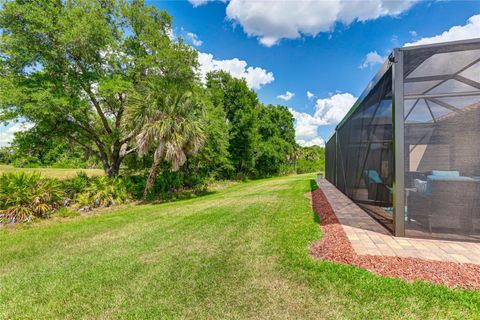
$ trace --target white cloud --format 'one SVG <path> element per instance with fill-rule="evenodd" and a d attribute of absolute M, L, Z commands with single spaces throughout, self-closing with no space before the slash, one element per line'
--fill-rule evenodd
<path fill-rule="evenodd" d="M 386 58 L 379 55 L 376 51 L 372 51 L 367 54 L 364 60 L 360 66 L 358 66 L 362 69 L 366 69 L 364 68 L 370 67 L 370 68 L 378 64 L 382 64 Z"/>
<path fill-rule="evenodd" d="M 262 1 L 240 0 L 230 0 L 226 10 L 227 18 L 240 24 L 248 35 L 258 37 L 260 43 L 268 47 L 278 44 L 281 39 L 296 39 L 303 35 L 314 36 L 322 32 L 330 32 L 334 29 L 337 21 L 347 25 L 355 21 L 365 21 L 374 19 L 384 16 L 396 16 L 409 9 L 417 0 L 371 0 L 367 1 L 335 0 L 326 1 L 312 0 L 295 1 L 287 0 L 268 0 Z M 195 0 L 194 2 L 205 2 L 205 0 Z"/>
<path fill-rule="evenodd" d="M 205 4 L 211 1 L 214 1 L 212 0 L 187 0 L 195 7 L 200 6 Z"/>
<path fill-rule="evenodd" d="M 14 134 L 17 132 L 25 131 L 31 129 L 34 125 L 30 123 L 15 123 L 6 126 L 0 127 L 0 147 L 9 145 L 13 140 L 14 138 Z"/>
<path fill-rule="evenodd" d="M 390 41 L 397 46 L 398 44 L 398 35 L 394 35 L 396 34 L 392 35 Z"/>
<path fill-rule="evenodd" d="M 317 137 L 309 141 L 301 140 L 297 140 L 297 143 L 302 146 L 305 147 L 309 147 L 315 145 L 321 146 L 321 147 L 325 146 L 325 141 L 324 139 L 320 137 Z"/>
<path fill-rule="evenodd" d="M 200 46 L 203 44 L 203 40 L 202 42 L 195 33 L 189 32 L 186 35 L 187 37 L 194 46 Z"/>
<path fill-rule="evenodd" d="M 307 98 L 310 100 L 314 98 L 315 96 L 313 93 L 307 90 L 307 91 L 306 95 L 307 93 Z"/>
<path fill-rule="evenodd" d="M 295 95 L 295 94 L 287 90 L 284 94 L 278 95 L 277 98 L 287 101 L 291 100 Z"/>
<path fill-rule="evenodd" d="M 222 70 L 237 78 L 244 78 L 246 81 L 248 86 L 253 89 L 259 89 L 263 86 L 274 81 L 274 77 L 273 73 L 259 67 L 255 67 L 247 66 L 247 62 L 237 58 L 222 60 L 215 60 L 212 54 L 199 52 L 198 60 L 200 65 L 200 77 L 204 80 L 208 72 Z"/>
<path fill-rule="evenodd" d="M 480 38 L 480 14 L 470 17 L 465 25 L 451 27 L 450 29 L 438 35 L 430 37 L 426 37 L 410 43 L 407 43 L 403 46 L 408 46 L 429 44 L 443 42 L 462 40 L 469 39 Z M 372 51 L 367 54 L 364 61 L 360 66 L 361 70 L 362 69 L 375 66 L 377 64 L 381 64 L 386 58 L 379 55 L 376 51 Z M 418 36 L 416 31 L 408 31 L 414 37 Z"/>
<path fill-rule="evenodd" d="M 306 145 L 320 142 L 321 137 L 318 136 L 318 127 L 325 125 L 334 125 L 340 122 L 353 105 L 357 99 L 356 97 L 349 93 L 338 93 L 328 98 L 321 99 L 317 99 L 315 109 L 316 107 L 315 113 L 311 115 L 307 113 L 299 112 L 292 109 L 289 109 L 295 120 L 296 142 L 302 145 Z"/>
<path fill-rule="evenodd" d="M 345 115 L 350 109 L 358 98 L 349 93 L 338 93 L 328 98 L 322 99 L 317 99 L 316 104 L 316 111 L 314 115 L 316 118 L 320 119 L 327 124 L 336 124 L 340 122 Z"/>
<path fill-rule="evenodd" d="M 219 1 L 224 3 L 228 1 L 229 0 L 187 0 L 195 7 L 197 7 L 206 4 L 210 2 Z"/>
<path fill-rule="evenodd" d="M 419 45 L 436 43 L 441 42 L 461 40 L 467 39 L 478 38 L 480 37 L 480 14 L 473 16 L 469 18 L 466 24 L 461 26 L 453 26 L 448 30 L 439 35 L 431 37 L 426 37 L 414 42 L 410 43 L 406 43 L 405 46 Z"/>

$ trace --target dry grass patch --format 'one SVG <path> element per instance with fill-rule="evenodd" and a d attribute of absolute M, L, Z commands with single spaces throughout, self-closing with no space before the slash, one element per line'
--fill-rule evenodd
<path fill-rule="evenodd" d="M 52 168 L 18 168 L 8 165 L 0 165 L 0 174 L 4 173 L 15 172 L 40 172 L 43 176 L 48 178 L 65 179 L 72 178 L 76 176 L 79 171 L 84 171 L 89 177 L 104 175 L 104 171 L 100 169 L 74 169 Z"/>

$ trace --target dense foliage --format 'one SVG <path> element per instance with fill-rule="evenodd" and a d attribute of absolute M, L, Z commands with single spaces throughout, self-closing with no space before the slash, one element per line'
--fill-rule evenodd
<path fill-rule="evenodd" d="M 62 180 L 44 177 L 38 172 L 13 172 L 0 174 L 0 222 L 21 222 L 30 221 L 35 218 L 44 218 L 56 214 L 70 216 L 70 213 L 89 211 L 95 208 L 122 204 L 143 199 L 146 178 L 136 175 L 111 177 L 105 176 L 87 176 L 83 171 L 79 171 L 76 176 Z M 184 178 L 180 172 L 165 172 L 157 178 L 154 182 L 150 196 L 150 200 L 168 201 L 182 198 L 186 198 L 205 193 L 204 185 L 197 184 L 187 190 L 183 189 L 185 182 Z"/>
<path fill-rule="evenodd" d="M 46 127 L 89 151 L 94 152 L 109 176 L 116 176 L 125 156 L 134 151 L 134 139 L 137 133 L 126 121 L 131 98 L 140 83 L 151 75 L 159 75 L 166 84 L 173 84 L 177 87 L 189 88 L 195 80 L 196 53 L 191 47 L 170 39 L 171 18 L 165 11 L 161 11 L 140 1 L 107 0 L 103 1 L 84 0 L 72 1 L 60 1 L 50 0 L 35 2 L 14 0 L 2 2 L 0 13 L 1 40 L 0 45 L 0 96 L 1 120 L 9 120 L 21 117 L 37 126 Z"/>
<path fill-rule="evenodd" d="M 325 150 L 323 147 L 315 146 L 310 147 L 298 148 L 296 154 L 297 158 L 295 162 L 295 172 L 301 174 L 299 173 L 320 172 L 324 172 L 325 168 Z"/>
<path fill-rule="evenodd" d="M 80 145 L 74 143 L 70 143 L 65 137 L 60 136 L 49 128 L 42 128 L 40 125 L 24 132 L 17 132 L 9 150 L 9 158 L 1 163 L 10 163 L 18 167 L 43 167 L 66 168 L 92 168 L 98 166 L 98 162 L 93 153 L 89 150 L 82 149 Z"/>
<path fill-rule="evenodd" d="M 138 1 L 114 0 L 98 1 L 88 0 L 66 1 L 45 0 L 40 3 L 11 0 L 4 1 L 0 11 L 0 122 L 23 121 L 32 125 L 31 129 L 16 134 L 12 145 L 0 150 L 0 161 L 22 167 L 44 166 L 82 168 L 102 167 L 109 178 L 117 177 L 120 173 L 135 185 L 135 190 L 127 191 L 138 196 L 142 187 L 144 197 L 157 198 L 186 189 L 202 189 L 210 182 L 217 179 L 252 179 L 296 172 L 322 171 L 324 153 L 320 147 L 303 148 L 296 145 L 292 115 L 285 106 L 263 105 L 244 79 L 238 79 L 223 71 L 209 72 L 204 83 L 198 78 L 197 51 L 171 36 L 172 19 L 166 12 Z M 118 196 L 118 201 L 101 194 L 108 184 L 117 185 L 117 181 L 96 178 L 77 191 L 67 190 L 71 198 L 83 203 L 109 203 L 123 201 L 124 196 Z M 110 195 L 126 193 L 118 188 L 104 191 Z M 82 178 L 78 177 L 71 187 L 82 184 Z"/>
<path fill-rule="evenodd" d="M 55 180 L 51 179 L 42 178 L 39 173 L 31 173 L 20 172 L 16 173 L 11 173 L 0 175 L 0 219 L 15 222 L 21 222 L 30 220 L 34 217 L 43 217 L 53 212 L 58 208 L 63 197 L 64 193 L 59 182 Z"/>

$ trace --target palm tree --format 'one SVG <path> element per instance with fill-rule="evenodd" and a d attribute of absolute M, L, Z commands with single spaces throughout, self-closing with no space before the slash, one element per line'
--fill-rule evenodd
<path fill-rule="evenodd" d="M 303 155 L 304 154 L 303 149 L 301 146 L 297 145 L 295 145 L 293 150 L 292 157 L 294 168 L 294 173 L 297 174 L 297 163 L 298 159 L 300 159 Z"/>
<path fill-rule="evenodd" d="M 135 98 L 132 104 L 131 121 L 140 128 L 136 138 L 137 150 L 140 156 L 146 155 L 150 150 L 154 149 L 153 163 L 150 170 L 143 196 L 147 197 L 152 188 L 161 165 L 163 161 L 168 162 L 172 171 L 177 171 L 186 161 L 188 155 L 196 154 L 204 142 L 203 125 L 203 107 L 191 92 L 179 93 L 164 93 L 163 88 L 151 82 L 143 90 L 142 98 Z"/>

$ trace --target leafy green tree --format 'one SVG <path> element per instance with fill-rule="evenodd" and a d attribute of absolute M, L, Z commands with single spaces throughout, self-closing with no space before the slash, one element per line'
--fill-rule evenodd
<path fill-rule="evenodd" d="M 134 137 L 138 135 L 138 128 L 130 126 L 125 120 L 125 112 L 137 87 L 148 75 L 155 74 L 163 78 L 165 83 L 173 83 L 177 86 L 188 88 L 195 82 L 196 51 L 181 42 L 172 41 L 170 37 L 172 18 L 164 11 L 160 11 L 153 6 L 146 6 L 143 1 L 109 0 L 69 0 L 65 1 L 51 0 L 28 1 L 18 0 L 2 1 L 0 11 L 0 121 L 7 122 L 20 117 L 36 125 L 49 128 L 72 143 L 94 146 L 96 155 L 101 162 L 106 173 L 110 176 L 117 176 L 121 164 L 126 155 L 135 151 Z"/>
<path fill-rule="evenodd" d="M 209 73 L 207 76 L 207 87 L 211 94 L 213 103 L 217 105 L 222 105 L 226 114 L 226 118 L 229 124 L 229 150 L 231 162 L 239 176 L 245 176 L 252 175 L 254 171 L 256 151 L 259 142 L 258 125 L 257 119 L 258 115 L 258 99 L 255 92 L 249 89 L 244 79 L 237 79 L 222 71 Z"/>
<path fill-rule="evenodd" d="M 202 99 L 204 107 L 204 130 L 205 140 L 203 145 L 198 154 L 188 159 L 181 171 L 184 178 L 184 182 L 187 186 L 192 187 L 203 184 L 212 179 L 222 179 L 230 177 L 234 169 L 229 159 L 230 155 L 228 150 L 229 144 L 229 124 L 226 118 L 226 114 L 222 106 L 213 104 L 209 96 L 204 96 Z"/>
<path fill-rule="evenodd" d="M 127 118 L 134 123 L 142 126 L 136 137 L 136 144 L 140 155 L 146 155 L 154 148 L 153 163 L 151 167 L 144 192 L 144 199 L 150 193 L 163 161 L 167 161 L 172 171 L 178 171 L 187 159 L 187 155 L 196 154 L 204 141 L 203 124 L 203 106 L 197 98 L 190 92 L 181 93 L 173 91 L 165 93 L 162 83 L 152 79 L 146 83 L 138 98 L 134 102 L 128 112 Z"/>
<path fill-rule="evenodd" d="M 303 156 L 304 148 L 297 144 L 295 144 L 293 148 L 292 154 L 288 157 L 292 164 L 293 162 L 293 171 L 296 175 L 297 173 L 297 163 L 299 159 Z"/>
<path fill-rule="evenodd" d="M 289 156 L 292 154 L 295 143 L 295 133 L 293 123 L 293 118 L 287 107 L 283 106 L 279 106 L 267 105 L 269 106 L 258 105 L 258 131 L 261 138 L 258 144 L 258 149 L 256 158 L 255 169 L 257 177 L 278 175 L 289 171 Z"/>
<path fill-rule="evenodd" d="M 96 164 L 94 145 L 83 145 L 70 143 L 49 128 L 44 128 L 39 125 L 29 130 L 15 133 L 15 137 L 10 147 L 11 153 L 11 159 L 15 166 L 23 167 L 40 166 L 66 167 L 73 168 L 83 168 L 95 166 Z"/>
<path fill-rule="evenodd" d="M 301 152 L 297 152 L 299 156 L 296 162 L 297 173 L 318 172 L 323 172 L 325 167 L 325 148 L 314 145 L 316 146 L 304 147 L 300 147 Z"/>
<path fill-rule="evenodd" d="M 11 147 L 9 146 L 2 146 L 4 147 L 0 147 L 0 164 L 10 164 L 12 161 L 12 156 L 13 152 Z"/>

